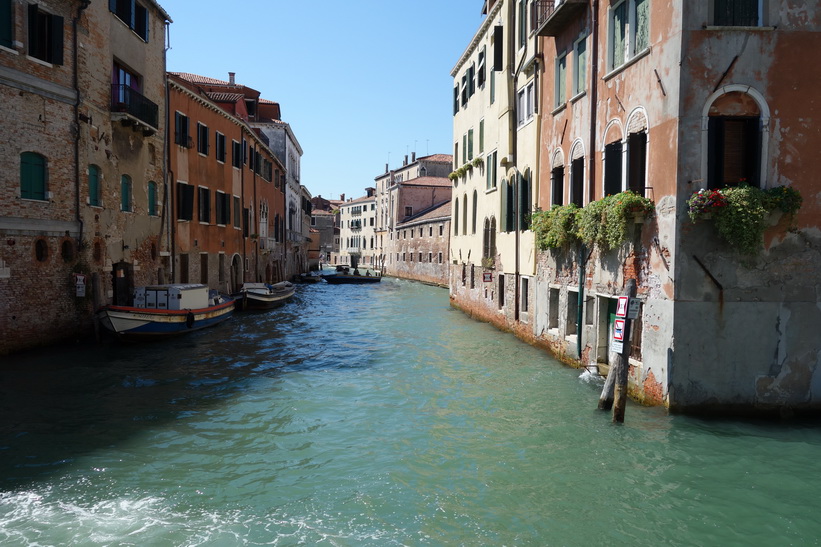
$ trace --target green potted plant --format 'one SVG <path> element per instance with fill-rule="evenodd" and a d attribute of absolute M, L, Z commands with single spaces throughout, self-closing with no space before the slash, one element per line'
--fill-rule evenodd
<path fill-rule="evenodd" d="M 481 167 L 484 165 L 484 161 L 481 157 L 477 157 L 472 160 L 472 165 L 475 167 Z"/>
<path fill-rule="evenodd" d="M 568 247 L 578 241 L 577 215 L 580 210 L 575 204 L 563 205 L 556 205 L 548 210 L 537 209 L 531 216 L 531 229 L 535 235 L 537 244 L 540 250 Z"/>

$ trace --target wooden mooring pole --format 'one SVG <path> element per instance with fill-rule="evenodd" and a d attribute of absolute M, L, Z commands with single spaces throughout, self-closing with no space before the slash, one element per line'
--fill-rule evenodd
<path fill-rule="evenodd" d="M 610 369 L 597 407 L 602 410 L 609 410 L 612 406 L 612 422 L 617 423 L 623 423 L 627 398 L 628 386 L 630 346 L 631 320 L 627 312 L 628 303 L 636 297 L 636 280 L 630 278 L 620 300 L 626 299 L 626 303 L 622 306 L 620 301 L 617 323 L 614 327 L 613 339 L 609 343 L 621 343 L 622 347 Z"/>

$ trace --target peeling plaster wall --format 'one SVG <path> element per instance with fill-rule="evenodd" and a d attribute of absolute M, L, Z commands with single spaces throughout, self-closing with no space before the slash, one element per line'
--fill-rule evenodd
<path fill-rule="evenodd" d="M 817 89 L 813 83 L 821 80 L 821 67 L 805 58 L 821 46 L 821 9 L 814 3 L 771 1 L 761 29 L 711 28 L 710 15 L 705 6 L 692 6 L 685 22 L 685 56 L 681 87 L 690 91 L 682 99 L 682 116 L 679 206 L 679 259 L 676 273 L 675 350 L 672 356 L 669 405 L 671 409 L 692 412 L 717 410 L 740 413 L 814 411 L 821 410 L 821 339 L 818 335 L 821 258 L 821 234 L 817 226 L 821 213 L 821 188 L 817 176 L 818 151 L 821 147 Z M 684 151 L 704 151 L 704 112 L 715 92 L 736 92 L 752 98 L 751 105 L 771 117 L 763 120 L 765 154 L 762 163 L 762 187 L 789 185 L 801 191 L 805 202 L 794 220 L 775 215 L 770 218 L 763 251 L 756 257 L 740 256 L 718 238 L 711 222 L 691 223 L 686 216 L 686 200 L 704 178 L 705 154 Z M 738 108 L 718 97 L 715 109 Z"/>

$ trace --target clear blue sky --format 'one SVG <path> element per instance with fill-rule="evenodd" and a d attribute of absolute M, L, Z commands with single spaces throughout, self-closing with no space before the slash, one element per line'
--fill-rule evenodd
<path fill-rule="evenodd" d="M 158 0 L 174 22 L 170 30 L 169 70 L 228 80 L 228 72 L 236 72 L 236 82 L 261 91 L 262 97 L 280 103 L 283 120 L 290 124 L 303 150 L 301 182 L 315 195 L 336 199 L 344 192 L 348 198 L 361 196 L 390 161 L 391 169 L 400 166 L 405 154 L 452 153 L 452 85 L 451 71 L 482 22 L 482 0 L 252 0 L 234 3 L 212 0 Z"/>

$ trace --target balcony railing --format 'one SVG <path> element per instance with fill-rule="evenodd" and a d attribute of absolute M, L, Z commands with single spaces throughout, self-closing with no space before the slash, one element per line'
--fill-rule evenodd
<path fill-rule="evenodd" d="M 588 0 L 535 0 L 532 5 L 533 12 L 531 15 L 531 20 L 538 36 L 555 36 L 561 32 L 567 25 L 583 11 L 588 4 Z"/>
<path fill-rule="evenodd" d="M 145 124 L 155 131 L 158 129 L 158 106 L 128 85 L 116 84 L 111 85 L 111 111 L 117 113 L 123 113 Z"/>

